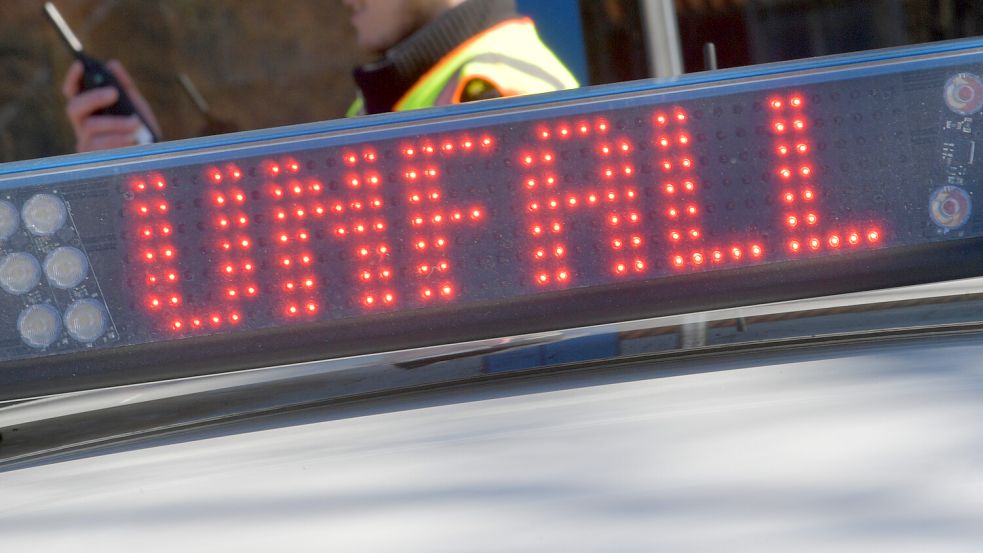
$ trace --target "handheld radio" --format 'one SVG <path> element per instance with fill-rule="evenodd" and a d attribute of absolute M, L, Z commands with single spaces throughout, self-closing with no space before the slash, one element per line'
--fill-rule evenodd
<path fill-rule="evenodd" d="M 155 142 L 159 139 L 154 133 L 144 117 L 138 112 L 133 103 L 116 78 L 106 67 L 103 63 L 88 55 L 84 51 L 80 41 L 70 28 L 56 7 L 52 2 L 46 2 L 44 6 L 45 14 L 58 31 L 65 44 L 72 52 L 76 59 L 82 63 L 84 70 L 81 86 L 82 91 L 102 87 L 111 86 L 116 88 L 118 92 L 117 101 L 112 105 L 98 112 L 98 114 L 123 116 L 136 115 L 143 123 L 138 133 L 138 143 L 143 144 Z"/>

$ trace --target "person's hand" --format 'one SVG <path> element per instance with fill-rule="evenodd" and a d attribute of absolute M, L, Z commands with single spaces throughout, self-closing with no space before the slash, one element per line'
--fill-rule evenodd
<path fill-rule="evenodd" d="M 102 87 L 81 92 L 83 65 L 76 60 L 70 67 L 65 78 L 62 91 L 68 100 L 66 111 L 76 137 L 76 150 L 81 152 L 123 147 L 138 144 L 138 133 L 143 122 L 136 116 L 96 115 L 96 112 L 109 107 L 117 101 L 118 93 L 114 87 Z M 131 77 L 120 63 L 114 60 L 106 64 L 108 70 L 112 72 L 140 114 L 147 121 L 155 135 L 160 136 L 159 126 L 149 105 L 138 90 Z"/>

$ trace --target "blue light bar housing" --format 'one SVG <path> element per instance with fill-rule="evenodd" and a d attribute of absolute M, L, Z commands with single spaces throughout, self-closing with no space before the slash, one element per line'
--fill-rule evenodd
<path fill-rule="evenodd" d="M 973 205 L 983 178 L 976 147 L 983 138 L 983 41 L 968 40 L 582 89 L 556 93 L 237 134 L 0 165 L 0 400 L 97 387 L 462 341 L 980 275 L 983 222 Z"/>

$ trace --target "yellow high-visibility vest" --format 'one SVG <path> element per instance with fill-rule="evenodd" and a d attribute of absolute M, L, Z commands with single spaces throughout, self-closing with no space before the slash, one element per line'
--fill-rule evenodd
<path fill-rule="evenodd" d="M 481 96 L 485 92 L 492 91 L 498 96 L 511 96 L 547 92 L 578 87 L 576 79 L 558 58 L 540 39 L 533 23 L 528 17 L 504 21 L 469 39 L 446 55 L 414 84 L 395 104 L 394 110 L 398 111 L 453 104 Z M 360 115 L 364 110 L 360 96 L 348 111 L 349 116 Z"/>

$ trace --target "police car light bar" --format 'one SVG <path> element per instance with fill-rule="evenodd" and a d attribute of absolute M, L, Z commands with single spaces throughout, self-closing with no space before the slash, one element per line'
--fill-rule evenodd
<path fill-rule="evenodd" d="M 650 81 L 463 106 L 165 144 L 104 154 L 55 158 L 0 167 L 0 399 L 463 341 L 716 308 L 979 275 L 983 266 L 983 219 L 972 209 L 983 175 L 975 150 L 983 135 L 983 42 L 975 40 L 695 75 L 674 81 Z"/>

